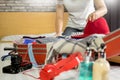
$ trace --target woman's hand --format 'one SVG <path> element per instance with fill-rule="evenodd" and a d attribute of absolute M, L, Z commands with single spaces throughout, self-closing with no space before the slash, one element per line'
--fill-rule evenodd
<path fill-rule="evenodd" d="M 96 9 L 94 12 L 89 15 L 87 21 L 92 21 L 92 22 L 99 18 L 103 16 L 107 13 L 107 8 L 105 4 L 104 0 L 94 0 L 94 2 Z"/>
<path fill-rule="evenodd" d="M 53 36 L 57 37 L 58 36 L 62 36 L 62 33 L 57 33 Z"/>
<path fill-rule="evenodd" d="M 94 13 L 91 13 L 88 17 L 87 21 L 89 21 L 94 22 L 98 17 L 96 13 L 97 12 L 92 12 Z"/>

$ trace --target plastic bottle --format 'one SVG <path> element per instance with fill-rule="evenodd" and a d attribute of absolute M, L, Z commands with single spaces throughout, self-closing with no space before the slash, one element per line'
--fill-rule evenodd
<path fill-rule="evenodd" d="M 86 51 L 85 55 L 86 53 L 85 60 L 84 61 L 80 63 L 79 68 L 79 80 L 92 80 L 92 72 L 93 68 L 92 70 L 93 66 L 93 61 L 90 61 L 92 52 L 89 46 L 91 45 L 89 44 L 91 43 L 87 42 L 87 47 Z"/>

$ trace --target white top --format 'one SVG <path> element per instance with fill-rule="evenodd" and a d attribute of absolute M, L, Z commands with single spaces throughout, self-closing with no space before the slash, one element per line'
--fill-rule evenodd
<path fill-rule="evenodd" d="M 69 19 L 68 20 L 67 27 L 71 27 L 79 29 L 84 29 L 84 28 L 86 24 L 86 20 L 89 14 L 93 12 L 94 10 L 95 12 L 94 4 L 94 0 L 57 0 L 57 4 L 63 4 L 67 10 L 69 14 Z"/>

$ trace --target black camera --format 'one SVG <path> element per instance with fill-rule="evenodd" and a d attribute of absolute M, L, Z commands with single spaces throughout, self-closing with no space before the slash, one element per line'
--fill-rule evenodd
<path fill-rule="evenodd" d="M 23 62 L 22 59 L 22 57 L 20 55 L 16 54 L 12 54 L 11 57 L 11 65 L 5 67 L 4 66 L 2 70 L 4 74 L 5 73 L 15 74 L 21 72 L 28 69 L 32 68 L 32 63 L 27 62 Z"/>

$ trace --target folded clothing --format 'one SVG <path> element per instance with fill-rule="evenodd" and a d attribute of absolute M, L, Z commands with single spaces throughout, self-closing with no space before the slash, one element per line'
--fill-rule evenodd
<path fill-rule="evenodd" d="M 93 34 L 105 34 L 105 35 L 109 33 L 110 33 L 109 27 L 105 19 L 106 18 L 100 17 L 102 18 L 99 18 L 93 22 L 89 21 L 88 22 L 84 30 L 83 34 L 77 35 L 70 36 L 73 38 L 83 38 Z"/>

